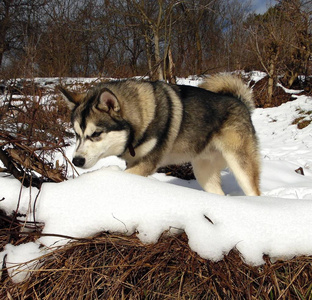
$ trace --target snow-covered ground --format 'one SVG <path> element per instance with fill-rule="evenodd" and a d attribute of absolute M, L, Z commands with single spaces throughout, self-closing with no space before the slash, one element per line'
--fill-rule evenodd
<path fill-rule="evenodd" d="M 229 170 L 222 171 L 223 187 L 228 196 L 220 196 L 204 192 L 195 181 L 187 181 L 161 174 L 155 174 L 147 179 L 120 171 L 126 167 L 122 161 L 114 157 L 110 157 L 101 161 L 92 169 L 78 177 L 61 183 L 44 183 L 40 193 L 35 189 L 21 188 L 20 183 L 15 179 L 0 173 L 0 199 L 5 198 L 0 203 L 0 208 L 10 213 L 18 207 L 20 213 L 26 213 L 29 220 L 33 220 L 33 208 L 36 197 L 35 213 L 36 221 L 45 222 L 44 235 L 35 242 L 17 246 L 8 244 L 0 255 L 0 264 L 6 254 L 6 264 L 15 282 L 25 278 L 27 268 L 34 268 L 32 264 L 17 266 L 16 264 L 26 262 L 50 251 L 55 247 L 65 243 L 69 240 L 47 234 L 57 234 L 75 238 L 91 236 L 102 231 L 116 232 L 126 234 L 136 233 L 144 243 L 156 243 L 160 235 L 165 231 L 175 233 L 185 231 L 189 239 L 189 246 L 204 258 L 217 261 L 232 249 L 236 248 L 248 264 L 257 265 L 263 263 L 263 254 L 269 255 L 272 260 L 289 258 L 299 255 L 312 255 L 312 124 L 300 130 L 292 122 L 299 116 L 305 115 L 307 119 L 312 118 L 312 97 L 297 96 L 297 100 L 286 103 L 276 108 L 256 109 L 253 115 L 253 121 L 259 137 L 262 157 L 261 189 L 263 194 L 259 197 L 245 197 Z M 185 84 L 197 85 L 199 79 L 190 78 L 179 81 Z M 70 159 L 73 147 L 70 147 L 66 151 Z M 305 175 L 294 172 L 301 167 Z"/>

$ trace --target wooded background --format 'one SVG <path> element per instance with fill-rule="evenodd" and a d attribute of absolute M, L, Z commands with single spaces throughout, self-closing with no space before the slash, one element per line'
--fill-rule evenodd
<path fill-rule="evenodd" d="M 272 88 L 278 79 L 287 87 L 291 87 L 299 75 L 309 75 L 312 43 L 311 28 L 312 0 L 280 0 L 263 15 L 253 14 L 249 1 L 228 0 L 79 0 L 0 0 L 0 74 L 2 79 L 21 77 L 108 76 L 115 77 L 148 76 L 152 79 L 163 79 L 174 82 L 175 76 L 201 75 L 222 71 L 245 70 L 264 70 L 269 76 L 268 89 Z"/>

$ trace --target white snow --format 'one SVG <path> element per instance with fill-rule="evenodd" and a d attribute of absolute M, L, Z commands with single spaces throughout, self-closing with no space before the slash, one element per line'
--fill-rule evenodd
<path fill-rule="evenodd" d="M 44 183 L 36 201 L 35 210 L 35 220 L 45 223 L 43 234 L 56 234 L 76 238 L 88 237 L 103 231 L 126 234 L 136 233 L 143 243 L 156 243 L 160 235 L 166 231 L 174 233 L 183 230 L 187 234 L 190 247 L 204 258 L 216 261 L 220 259 L 232 249 L 236 248 L 246 262 L 252 265 L 263 264 L 263 254 L 269 255 L 272 260 L 289 258 L 300 255 L 312 255 L 312 124 L 301 130 L 291 123 L 303 111 L 312 110 L 312 97 L 298 96 L 297 100 L 286 103 L 276 108 L 256 109 L 253 115 L 253 119 L 260 142 L 262 161 L 261 186 L 262 193 L 260 197 L 245 197 L 229 170 L 222 171 L 223 187 L 228 196 L 220 196 L 203 192 L 195 180 L 187 181 L 161 174 L 155 174 L 147 178 L 124 173 L 125 163 L 113 156 L 101 161 L 93 168 L 80 176 L 61 183 Z M 0 263 L 6 254 L 6 264 L 14 281 L 19 282 L 27 277 L 27 270 L 34 268 L 34 263 L 21 266 L 15 264 L 25 263 L 52 250 L 54 246 L 58 246 L 68 242 L 68 238 L 45 235 L 35 242 L 17 246 L 8 244 L 0 255 Z M 21 185 L 17 180 L 2 174 L 0 178 L 0 198 L 6 198 L 0 202 L 0 207 L 9 214 L 19 206 L 19 213 L 27 213 L 27 220 L 33 221 L 33 205 L 39 190 L 23 188 L 20 198 Z M 188 84 L 193 84 L 195 79 L 189 78 L 182 81 Z M 294 172 L 300 167 L 304 170 L 304 176 Z M 67 149 L 69 159 L 74 146 Z M 39 248 L 42 243 L 44 247 Z"/>
<path fill-rule="evenodd" d="M 45 248 L 39 248 L 38 243 L 30 242 L 29 243 L 18 245 L 20 246 L 15 246 L 11 244 L 7 244 L 4 251 L 0 254 L 0 258 L 2 262 L 5 253 L 9 258 L 13 256 L 13 259 L 8 259 L 6 262 L 6 268 L 7 266 L 9 276 L 13 279 L 14 282 L 21 282 L 27 278 L 30 274 L 29 270 L 33 270 L 42 264 L 38 261 L 38 257 L 42 256 L 48 252 Z"/>

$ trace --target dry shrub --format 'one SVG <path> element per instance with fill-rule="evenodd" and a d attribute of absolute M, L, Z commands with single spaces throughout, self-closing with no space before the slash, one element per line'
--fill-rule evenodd
<path fill-rule="evenodd" d="M 58 141 L 60 146 L 64 146 L 64 137 L 71 137 L 73 136 L 68 129 L 70 120 L 69 113 L 65 103 L 58 97 L 52 94 L 50 96 L 35 88 L 30 95 L 27 88 L 27 93 L 23 93 L 19 95 L 15 95 L 11 92 L 6 94 L 0 104 L 1 122 L 0 129 L 2 132 L 6 132 L 16 137 L 21 136 L 28 142 L 28 145 L 39 143 L 45 146 L 53 145 Z M 11 86 L 9 90 L 13 89 Z"/>
<path fill-rule="evenodd" d="M 195 179 L 192 166 L 190 163 L 184 163 L 186 164 L 178 165 L 171 165 L 164 167 L 159 168 L 157 171 L 159 173 L 164 173 L 168 176 L 171 176 L 179 178 L 186 180 L 190 180 Z"/>
<path fill-rule="evenodd" d="M 162 236 L 157 244 L 149 245 L 143 245 L 135 235 L 129 237 L 104 233 L 90 240 L 84 240 L 73 242 L 53 252 L 45 257 L 45 262 L 38 270 L 34 271 L 29 279 L 23 283 L 13 284 L 8 277 L 3 276 L 0 292 L 1 299 L 8 297 L 12 299 L 202 299 L 311 299 L 312 257 L 295 258 L 286 262 L 277 262 L 273 264 L 266 258 L 266 263 L 259 267 L 252 267 L 243 262 L 238 252 L 234 250 L 224 257 L 223 261 L 215 262 L 208 261 L 200 257 L 189 248 L 187 238 L 185 234 L 175 237 Z"/>
<path fill-rule="evenodd" d="M 297 110 L 299 114 L 299 116 L 293 120 L 291 124 L 293 125 L 297 125 L 298 130 L 299 129 L 301 129 L 305 128 L 311 124 L 312 120 L 312 110 L 306 110 L 298 108 Z"/>
<path fill-rule="evenodd" d="M 302 129 L 310 125 L 312 121 L 312 120 L 304 120 L 302 121 L 297 123 L 297 127 L 298 129 Z"/>
<path fill-rule="evenodd" d="M 69 123 L 70 118 L 68 110 L 65 103 L 58 97 L 54 94 L 50 95 L 42 88 L 28 82 L 23 87 L 18 81 L 18 84 L 7 87 L 8 91 L 1 99 L 0 108 L 0 159 L 6 168 L 3 171 L 10 173 L 17 178 L 22 181 L 25 186 L 32 185 L 38 187 L 45 181 L 50 181 L 59 182 L 65 180 L 68 166 L 68 162 L 64 154 L 64 147 L 69 145 L 69 138 L 73 137 Z M 60 152 L 64 157 L 65 164 L 54 166 L 53 161 L 56 152 Z"/>
<path fill-rule="evenodd" d="M 19 228 L 19 224 L 18 224 L 15 222 L 14 222 L 13 218 L 9 217 L 5 214 L 5 212 L 0 209 L 0 252 L 3 251 L 4 246 L 11 241 L 11 237 L 9 234 L 9 233 L 12 229 L 13 231 L 17 230 L 18 232 Z M 1 202 L 1 198 L 0 200 Z"/>
<path fill-rule="evenodd" d="M 291 89 L 303 90 L 304 92 L 304 94 L 311 96 L 312 94 L 312 80 L 311 76 L 299 76 L 294 82 L 291 87 Z"/>
<path fill-rule="evenodd" d="M 311 119 L 307 120 L 304 116 L 303 116 L 296 118 L 292 123 L 292 125 L 297 125 L 298 130 L 299 129 L 302 129 L 308 126 L 309 126 L 312 121 Z"/>
<path fill-rule="evenodd" d="M 268 75 L 255 83 L 251 81 L 251 85 L 253 85 L 253 90 L 255 102 L 256 107 L 266 108 L 267 107 L 273 107 L 278 106 L 289 101 L 293 100 L 291 94 L 285 92 L 282 87 L 278 86 L 275 86 L 273 92 L 272 103 L 268 103 L 267 99 L 268 81 Z"/>
<path fill-rule="evenodd" d="M 299 116 L 293 120 L 292 125 L 297 125 L 298 130 L 299 129 L 302 129 L 310 125 L 312 121 L 312 112 L 311 110 L 307 111 L 308 110 L 297 109 L 298 113 L 299 111 Z"/>

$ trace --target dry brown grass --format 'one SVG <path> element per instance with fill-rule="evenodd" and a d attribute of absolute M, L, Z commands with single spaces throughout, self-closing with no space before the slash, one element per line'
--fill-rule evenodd
<path fill-rule="evenodd" d="M 310 125 L 312 121 L 312 111 L 307 111 L 300 109 L 298 109 L 300 116 L 293 120 L 292 125 L 297 125 L 298 130 L 299 129 L 302 129 Z"/>
<path fill-rule="evenodd" d="M 216 262 L 208 261 L 200 257 L 189 248 L 186 234 L 174 237 L 162 236 L 156 244 L 150 245 L 143 245 L 135 235 L 127 237 L 120 235 L 103 233 L 95 238 L 73 242 L 45 256 L 45 262 L 39 269 L 34 271 L 28 280 L 19 284 L 13 284 L 10 278 L 6 276 L 5 269 L 2 273 L 0 288 L 0 299 L 150 299 L 312 299 L 312 267 L 312 257 L 302 257 L 283 262 L 271 263 L 267 256 L 265 264 L 259 267 L 252 267 L 243 262 L 238 252 L 234 250 L 224 257 L 222 261 Z"/>

